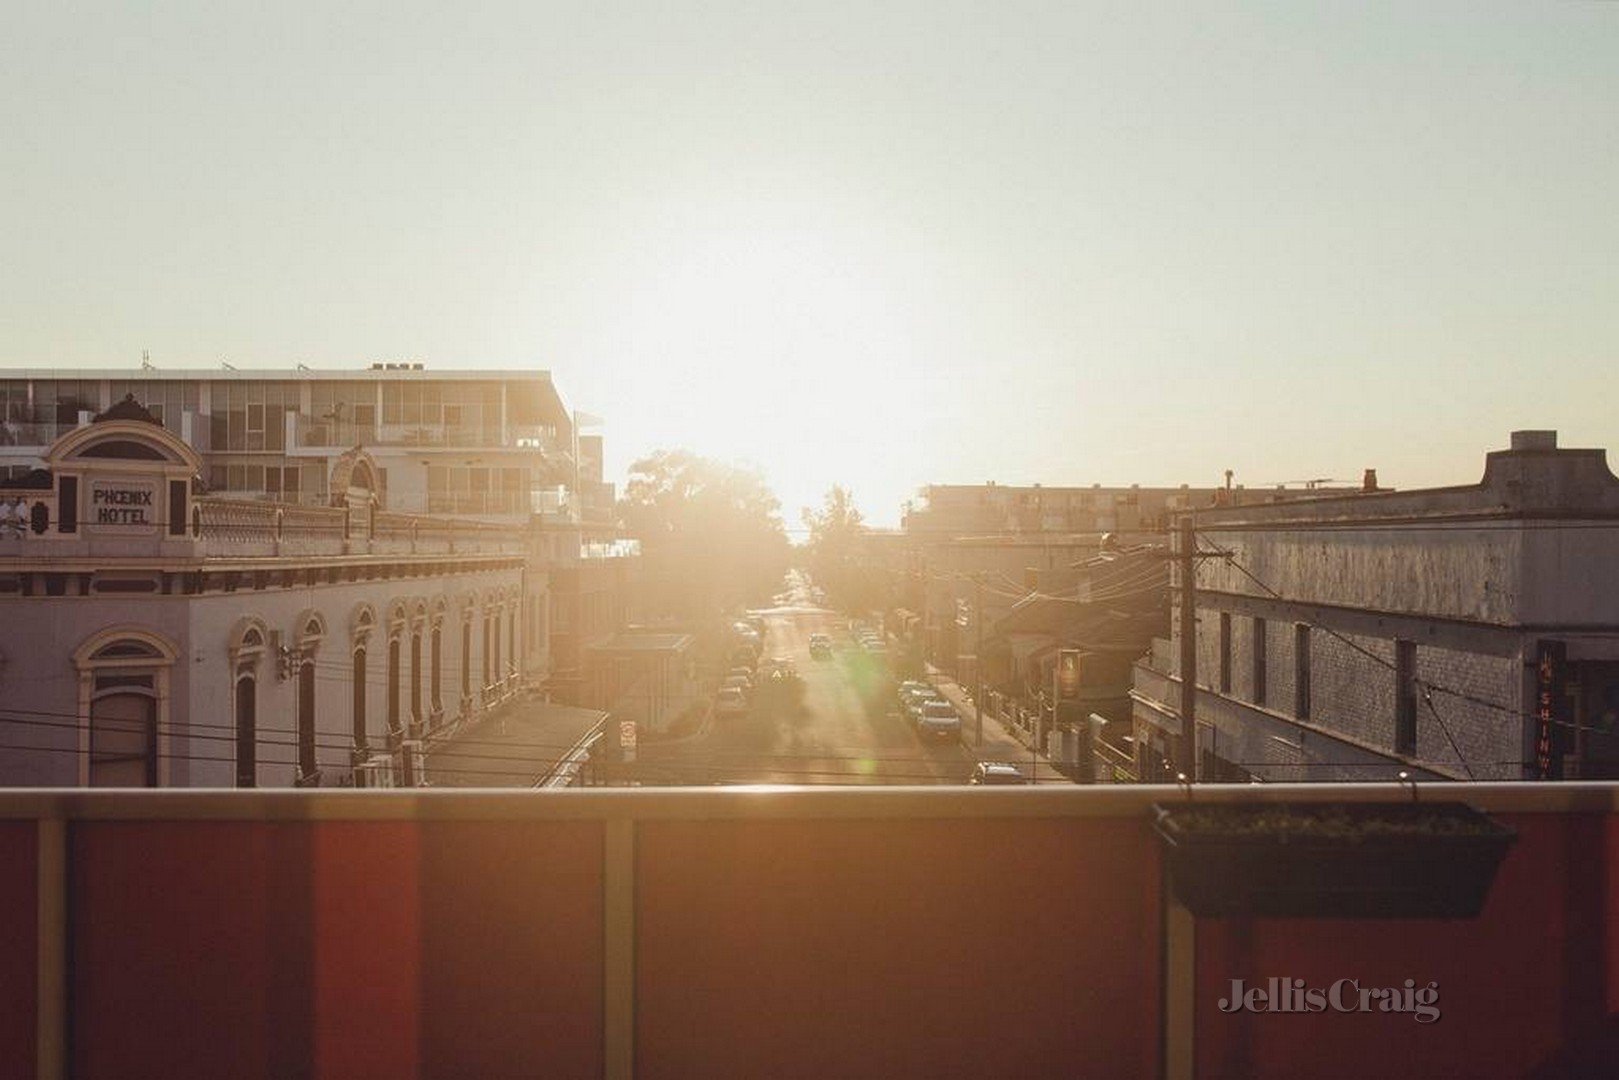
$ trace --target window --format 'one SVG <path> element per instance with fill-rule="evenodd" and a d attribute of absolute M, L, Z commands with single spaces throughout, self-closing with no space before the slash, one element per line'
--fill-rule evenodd
<path fill-rule="evenodd" d="M 368 743 L 366 717 L 367 700 L 366 695 L 367 663 L 367 651 L 363 645 L 354 649 L 352 660 L 352 703 L 351 714 L 354 748 L 359 751 L 365 751 Z"/>
<path fill-rule="evenodd" d="M 431 632 L 430 649 L 431 657 L 430 680 L 430 707 L 436 713 L 441 712 L 443 708 L 442 699 L 442 654 L 441 645 L 442 629 L 440 625 L 435 624 Z"/>
<path fill-rule="evenodd" d="M 1231 614 L 1223 612 L 1219 617 L 1219 657 L 1218 688 L 1221 693 L 1229 693 L 1231 689 L 1232 651 L 1231 629 L 1232 631 Z"/>
<path fill-rule="evenodd" d="M 188 494 L 188 482 L 184 480 L 171 480 L 168 484 L 169 495 L 168 502 L 168 534 L 172 536 L 182 536 L 186 533 L 187 523 L 186 509 Z"/>
<path fill-rule="evenodd" d="M 418 734 L 426 719 L 423 708 L 422 687 L 422 663 L 423 657 L 422 636 L 419 629 L 412 632 L 411 640 L 411 668 L 410 691 L 412 720 Z"/>
<path fill-rule="evenodd" d="M 267 649 L 267 634 L 262 621 L 248 616 L 237 623 L 229 653 L 234 677 L 233 700 L 236 737 L 236 783 L 238 787 L 256 787 L 257 705 L 256 678 L 258 662 Z"/>
<path fill-rule="evenodd" d="M 469 613 L 462 623 L 461 655 L 462 659 L 461 672 L 462 672 L 461 691 L 463 698 L 470 697 L 471 693 L 471 683 L 472 659 L 471 655 L 472 643 L 472 631 Z"/>
<path fill-rule="evenodd" d="M 387 724 L 390 735 L 397 736 L 401 731 L 400 708 L 400 639 L 395 636 L 390 638 L 388 645 L 386 682 Z"/>
<path fill-rule="evenodd" d="M 1297 719 L 1308 720 L 1311 714 L 1311 699 L 1310 628 L 1307 624 L 1299 623 L 1295 625 L 1295 649 L 1294 714 Z"/>
<path fill-rule="evenodd" d="M 486 611 L 482 620 L 482 685 L 486 688 L 492 685 L 491 672 L 491 618 Z"/>
<path fill-rule="evenodd" d="M 243 788 L 256 788 L 256 677 L 252 673 L 240 673 L 236 680 L 234 697 L 236 729 L 236 786 Z"/>
<path fill-rule="evenodd" d="M 297 736 L 299 784 L 318 782 L 318 772 L 316 748 L 316 669 L 313 657 L 306 657 L 299 666 L 298 687 Z"/>
<path fill-rule="evenodd" d="M 492 664 L 494 681 L 498 683 L 503 680 L 501 627 L 500 611 L 497 610 L 491 614 L 493 646 L 493 659 Z"/>
<path fill-rule="evenodd" d="M 58 531 L 62 533 L 77 533 L 78 494 L 78 478 L 73 476 L 61 476 L 58 481 Z"/>
<path fill-rule="evenodd" d="M 1417 689 L 1415 681 L 1415 643 L 1410 641 L 1396 640 L 1395 646 L 1396 711 L 1395 724 L 1395 754 L 1407 757 L 1415 757 L 1417 750 Z"/>
<path fill-rule="evenodd" d="M 1255 705 L 1264 706 L 1266 702 L 1266 681 L 1267 669 L 1266 646 L 1266 626 L 1263 618 L 1254 617 L 1252 629 L 1252 691 L 1251 700 Z"/>

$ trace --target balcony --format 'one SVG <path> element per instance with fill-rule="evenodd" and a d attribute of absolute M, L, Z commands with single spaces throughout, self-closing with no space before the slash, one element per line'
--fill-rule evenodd
<path fill-rule="evenodd" d="M 1485 808 L 1520 833 L 1477 920 L 1197 919 L 1161 894 L 1159 846 L 1148 824 L 1152 802 L 1184 797 L 1173 788 L 574 791 L 538 793 L 0 792 L 0 914 L 14 930 L 0 941 L 0 1052 L 13 1075 L 281 1077 L 448 1076 L 1521 1076 L 1619 1011 L 1619 786 L 1486 784 L 1444 789 Z M 1350 978 L 1366 989 L 1437 983 L 1442 1022 L 1420 1022 L 1411 1012 L 1222 1012 L 1233 978 L 1258 986 L 1272 976 L 1323 988 Z M 1392 786 L 1199 788 L 1197 799 L 1388 800 L 1410 797 Z"/>
<path fill-rule="evenodd" d="M 388 446 L 467 450 L 495 447 L 518 449 L 557 450 L 566 448 L 553 428 L 545 426 L 448 424 L 444 423 L 360 423 L 300 413 L 287 413 L 287 446 L 294 451 L 345 449 L 357 445 L 371 447 Z"/>
<path fill-rule="evenodd" d="M 0 448 L 15 447 L 34 449 L 48 447 L 59 437 L 88 422 L 92 413 L 86 411 L 76 420 L 46 420 L 34 421 L 12 420 L 0 422 Z"/>

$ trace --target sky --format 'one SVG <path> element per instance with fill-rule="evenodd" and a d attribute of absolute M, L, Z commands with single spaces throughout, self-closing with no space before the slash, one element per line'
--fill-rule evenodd
<path fill-rule="evenodd" d="M 836 482 L 884 526 L 925 483 L 1206 484 L 1358 479 L 1366 466 L 1399 488 L 1474 482 L 1513 428 L 1559 428 L 1563 445 L 1619 447 L 1619 4 L 1220 4 L 953 3 L 69 4 L 8 3 L 0 55 L 0 366 L 163 366 L 362 367 L 376 360 L 421 359 L 431 367 L 549 369 L 569 405 L 603 417 L 611 479 L 651 450 L 678 446 L 761 469 L 792 524 Z"/>

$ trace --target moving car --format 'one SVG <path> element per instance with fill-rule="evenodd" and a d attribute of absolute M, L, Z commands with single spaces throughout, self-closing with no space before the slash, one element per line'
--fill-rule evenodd
<path fill-rule="evenodd" d="M 734 675 L 727 676 L 722 685 L 722 690 L 734 689 L 746 696 L 752 689 L 752 680 L 746 675 Z"/>
<path fill-rule="evenodd" d="M 830 658 L 832 651 L 832 642 L 828 635 L 821 633 L 811 633 L 809 640 L 809 651 L 812 658 L 821 659 Z"/>
<path fill-rule="evenodd" d="M 998 785 L 1024 785 L 1029 782 L 1019 768 L 1014 763 L 982 761 L 976 765 L 969 783 L 973 785 L 993 786 Z"/>
<path fill-rule="evenodd" d="M 947 701 L 941 700 L 933 700 L 924 703 L 917 721 L 917 733 L 925 739 L 934 739 L 959 742 L 962 730 L 961 719 L 954 706 Z"/>
<path fill-rule="evenodd" d="M 745 696 L 741 690 L 736 688 L 726 688 L 721 690 L 716 699 L 714 711 L 716 716 L 723 718 L 745 716 L 749 710 L 748 704 Z"/>

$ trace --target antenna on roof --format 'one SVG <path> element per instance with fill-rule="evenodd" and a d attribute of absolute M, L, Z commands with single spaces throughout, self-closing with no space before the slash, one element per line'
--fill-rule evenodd
<path fill-rule="evenodd" d="M 149 351 L 142 349 L 141 369 L 146 370 L 155 370 L 155 366 L 150 362 Z"/>
<path fill-rule="evenodd" d="M 296 365 L 297 370 L 304 371 L 308 371 L 313 370 L 308 365 L 302 362 L 298 362 Z"/>
<path fill-rule="evenodd" d="M 234 371 L 238 370 L 226 360 L 221 360 L 221 367 L 225 370 Z"/>

